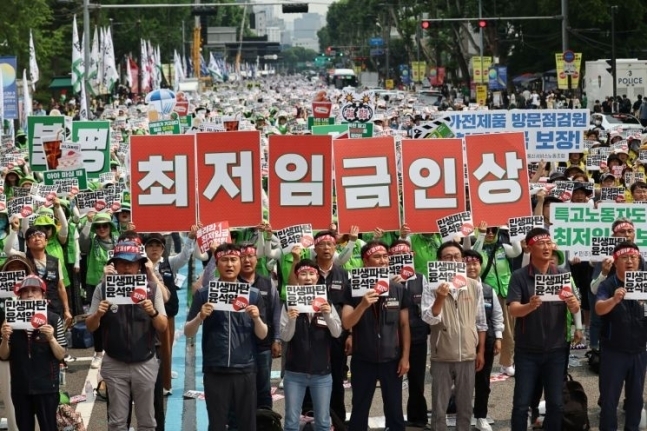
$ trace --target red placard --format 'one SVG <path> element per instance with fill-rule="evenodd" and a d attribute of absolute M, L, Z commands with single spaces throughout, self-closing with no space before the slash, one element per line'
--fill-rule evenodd
<path fill-rule="evenodd" d="M 132 136 L 130 143 L 131 193 L 132 221 L 138 232 L 188 231 L 192 225 L 196 224 L 195 167 L 195 150 L 194 135 L 156 135 L 154 136 Z"/>
<path fill-rule="evenodd" d="M 400 230 L 396 157 L 393 137 L 378 137 L 374 138 L 333 140 L 335 168 L 335 179 L 337 198 L 338 226 L 340 232 L 345 233 L 350 232 L 350 226 L 357 225 L 362 233 L 372 231 L 377 227 L 387 230 Z"/>
<path fill-rule="evenodd" d="M 269 211 L 271 224 L 276 228 L 302 224 L 311 224 L 314 230 L 329 229 L 332 217 L 332 137 L 327 135 L 286 136 L 282 135 L 270 135 L 269 140 Z"/>
<path fill-rule="evenodd" d="M 507 225 L 509 219 L 515 217 L 528 216 L 532 214 L 524 134 L 515 132 L 465 136 L 467 158 L 470 204 L 474 224 L 478 225 L 481 221 L 485 221 L 491 226 Z"/>
<path fill-rule="evenodd" d="M 403 139 L 402 144 L 402 178 L 403 208 L 404 220 L 412 231 L 421 233 L 438 232 L 438 227 L 435 221 L 446 216 L 466 211 L 465 194 L 464 165 L 462 143 L 462 139 Z"/>
<path fill-rule="evenodd" d="M 262 219 L 261 153 L 260 133 L 256 131 L 238 131 L 236 132 L 215 132 L 197 133 L 196 138 L 197 170 L 198 174 L 198 198 L 199 208 L 198 219 L 202 221 L 221 220 L 229 220 L 229 227 L 248 227 L 258 225 Z"/>

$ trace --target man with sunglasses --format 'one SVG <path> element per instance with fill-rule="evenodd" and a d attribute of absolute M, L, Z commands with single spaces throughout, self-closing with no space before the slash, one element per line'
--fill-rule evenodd
<path fill-rule="evenodd" d="M 511 431 L 525 431 L 527 427 L 528 415 L 537 382 L 542 381 L 546 404 L 546 415 L 543 423 L 544 429 L 553 430 L 561 429 L 563 402 L 562 390 L 566 371 L 567 357 L 564 353 L 569 347 L 569 342 L 564 335 L 569 327 L 567 313 L 576 314 L 581 307 L 575 294 L 564 295 L 564 301 L 542 303 L 542 298 L 535 292 L 535 276 L 541 274 L 560 274 L 568 272 L 552 264 L 552 256 L 555 245 L 550 236 L 549 231 L 543 228 L 533 228 L 525 237 L 526 246 L 530 254 L 530 264 L 513 272 L 509 286 L 507 300 L 510 314 L 515 318 L 515 352 L 516 374 L 524 377 L 515 379 L 511 427 Z"/>
<path fill-rule="evenodd" d="M 11 254 L 25 257 L 30 260 L 34 267 L 38 276 L 45 282 L 47 289 L 46 293 L 49 303 L 49 309 L 63 319 L 68 326 L 72 323 L 72 316 L 69 309 L 67 293 L 63 282 L 61 261 L 57 258 L 46 253 L 47 241 L 46 232 L 35 226 L 31 226 L 25 233 L 25 242 L 26 252 L 24 253 L 12 249 Z M 14 218 L 11 223 L 12 232 L 17 233 L 20 227 L 20 219 Z"/>
<path fill-rule="evenodd" d="M 452 394 L 452 385 L 455 389 L 456 415 L 456 428 L 460 430 L 470 430 L 472 413 L 472 398 L 475 382 L 475 373 L 483 369 L 486 334 L 488 328 L 483 296 L 482 287 L 474 280 L 467 278 L 464 286 L 456 287 L 444 281 L 434 291 L 428 286 L 423 292 L 422 305 L 423 313 L 421 318 L 431 326 L 430 351 L 432 381 L 432 431 L 446 431 L 446 410 Z M 442 244 L 437 250 L 437 260 L 444 262 L 463 262 L 463 251 L 461 246 L 452 240 Z"/>

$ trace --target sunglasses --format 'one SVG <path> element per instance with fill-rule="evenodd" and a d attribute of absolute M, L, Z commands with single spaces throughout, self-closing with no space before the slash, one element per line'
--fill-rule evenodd
<path fill-rule="evenodd" d="M 105 229 L 109 228 L 110 225 L 108 223 L 105 223 L 101 224 L 97 224 L 95 225 L 95 229 Z"/>

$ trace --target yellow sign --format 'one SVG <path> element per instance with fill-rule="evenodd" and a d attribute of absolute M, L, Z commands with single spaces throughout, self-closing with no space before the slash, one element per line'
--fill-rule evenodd
<path fill-rule="evenodd" d="M 358 75 L 360 74 L 362 70 L 362 66 L 360 65 L 355 65 L 354 68 L 355 73 Z"/>
<path fill-rule="evenodd" d="M 427 67 L 426 62 L 420 61 L 415 61 L 411 63 L 411 68 L 412 78 L 414 82 L 422 82 L 426 74 L 426 71 Z"/>
<path fill-rule="evenodd" d="M 488 84 L 488 76 L 489 70 L 492 65 L 492 57 L 472 57 L 471 61 L 473 80 L 475 84 Z"/>
<path fill-rule="evenodd" d="M 487 85 L 476 85 L 476 99 L 479 106 L 485 106 L 487 101 L 487 89 L 488 89 Z"/>
<path fill-rule="evenodd" d="M 582 59 L 582 53 L 574 53 L 574 58 L 572 62 L 568 63 L 564 61 L 564 53 L 555 53 L 557 78 L 558 88 L 566 90 L 568 89 L 568 76 L 571 75 L 571 89 L 578 88 L 581 76 L 580 72 Z"/>
<path fill-rule="evenodd" d="M 390 79 L 386 79 L 388 80 L 385 80 L 385 88 L 390 90 L 394 88 L 394 80 Z"/>

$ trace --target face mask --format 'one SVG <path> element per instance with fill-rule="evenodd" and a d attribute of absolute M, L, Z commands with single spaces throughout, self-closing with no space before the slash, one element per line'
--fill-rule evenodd
<path fill-rule="evenodd" d="M 600 124 L 601 126 L 601 121 L 599 120 L 597 120 L 596 119 L 595 124 L 599 126 Z"/>

